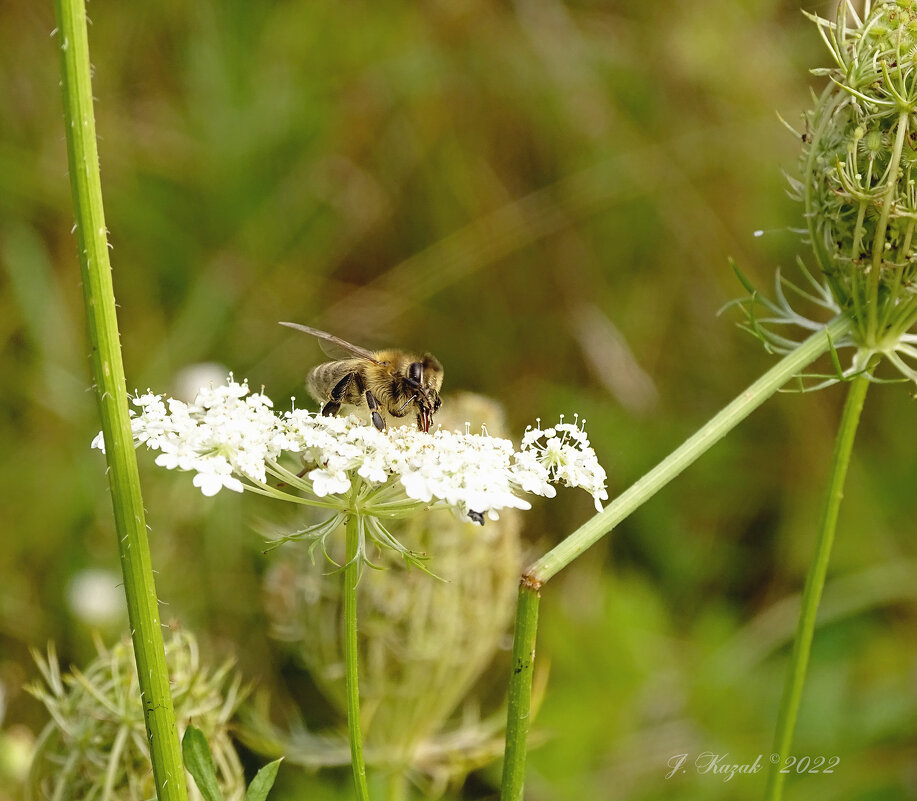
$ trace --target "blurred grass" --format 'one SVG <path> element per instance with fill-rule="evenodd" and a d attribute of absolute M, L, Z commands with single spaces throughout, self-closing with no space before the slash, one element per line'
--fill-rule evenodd
<path fill-rule="evenodd" d="M 771 363 L 770 358 L 716 310 L 741 290 L 726 263 L 731 255 L 763 286 L 803 248 L 787 228 L 801 225 L 800 210 L 785 197 L 781 168 L 794 171 L 797 145 L 776 121 L 775 110 L 794 122 L 807 102 L 808 68 L 827 60 L 815 32 L 791 2 L 568 3 L 543 0 L 391 3 L 96 2 L 91 36 L 104 188 L 129 387 L 176 391 L 178 370 L 202 360 L 224 363 L 276 398 L 303 396 L 302 376 L 321 355 L 312 343 L 275 326 L 283 318 L 319 325 L 362 344 L 430 348 L 446 365 L 446 388 L 483 392 L 504 401 L 517 432 L 537 415 L 583 414 L 615 493 L 653 464 Z M 541 654 L 552 670 L 538 726 L 553 736 L 531 755 L 531 797 L 541 799 L 603 798 L 609 784 L 629 799 L 759 797 L 764 780 L 690 775 L 665 781 L 666 761 L 674 752 L 727 751 L 740 763 L 768 750 L 794 616 L 783 604 L 801 586 L 812 543 L 841 392 L 776 398 L 546 590 Z M 0 548 L 0 675 L 9 705 L 3 730 L 40 728 L 44 714 L 20 687 L 33 672 L 26 646 L 54 638 L 66 664 L 92 654 L 88 629 L 67 606 L 67 584 L 84 567 L 118 568 L 102 463 L 87 445 L 98 428 L 88 383 L 50 6 L 7 0 L 0 8 L 0 326 L 2 537 Z M 819 631 L 798 733 L 798 753 L 842 756 L 836 775 L 792 778 L 787 798 L 917 799 L 913 487 L 917 466 L 913 402 L 905 386 L 871 393 L 852 467 L 832 568 L 837 615 Z M 266 634 L 258 584 L 266 562 L 247 522 L 262 511 L 247 498 L 204 499 L 179 476 L 160 475 L 147 459 L 142 468 L 164 617 L 194 630 L 220 655 L 233 652 L 269 688 L 287 671 Z M 566 534 L 590 513 L 588 502 L 569 494 L 527 516 L 533 552 Z M 292 777 L 285 797 L 321 793 L 314 778 Z M 493 775 L 485 772 L 468 785 L 466 798 L 491 795 Z"/>

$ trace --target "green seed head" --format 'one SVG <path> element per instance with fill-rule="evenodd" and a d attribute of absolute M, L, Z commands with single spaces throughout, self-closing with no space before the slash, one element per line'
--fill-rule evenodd
<path fill-rule="evenodd" d="M 47 685 L 34 685 L 29 691 L 45 704 L 52 718 L 41 735 L 31 770 L 32 797 L 73 801 L 105 798 L 114 801 L 145 801 L 155 796 L 147 737 L 131 642 L 127 639 L 108 649 L 98 645 L 98 657 L 84 670 L 62 675 L 52 646 L 46 659 L 37 653 L 33 654 Z M 173 632 L 166 639 L 166 655 L 180 736 L 191 721 L 206 734 L 217 769 L 218 779 L 226 801 L 241 801 L 245 791 L 244 774 L 228 731 L 228 721 L 239 700 L 240 683 L 228 664 L 213 672 L 201 667 L 196 640 L 189 633 Z M 190 801 L 201 801 L 193 781 L 188 783 Z"/>
<path fill-rule="evenodd" d="M 888 342 L 896 342 L 914 321 L 917 260 L 914 237 L 917 218 L 917 9 L 912 1 L 878 3 L 861 18 L 842 4 L 836 23 L 814 17 L 836 64 L 813 72 L 827 77 L 829 82 L 806 117 L 802 162 L 803 181 L 797 187 L 804 202 L 810 239 L 818 262 L 838 306 L 855 318 L 857 345 L 875 352 L 884 352 Z"/>

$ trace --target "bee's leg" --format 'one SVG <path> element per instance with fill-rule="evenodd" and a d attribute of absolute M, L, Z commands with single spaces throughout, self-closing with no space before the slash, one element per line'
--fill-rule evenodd
<path fill-rule="evenodd" d="M 322 406 L 322 416 L 335 416 L 340 409 L 342 401 L 352 380 L 355 378 L 356 374 L 352 372 L 346 375 L 332 388 L 329 400 Z"/>
<path fill-rule="evenodd" d="M 379 431 L 383 431 L 385 428 L 385 423 L 379 411 L 379 404 L 372 392 L 367 390 L 365 394 L 367 405 L 370 411 L 373 424 Z"/>
<path fill-rule="evenodd" d="M 380 407 L 378 401 L 371 391 L 367 390 L 364 378 L 360 374 L 356 372 L 352 374 L 354 381 L 357 393 L 365 398 L 371 417 L 372 423 L 379 431 L 383 431 L 385 427 L 384 421 L 379 411 Z"/>

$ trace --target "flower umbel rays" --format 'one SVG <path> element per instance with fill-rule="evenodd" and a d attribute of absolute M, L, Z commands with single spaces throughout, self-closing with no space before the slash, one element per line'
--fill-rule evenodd
<path fill-rule="evenodd" d="M 508 439 L 441 429 L 428 433 L 412 427 L 389 428 L 382 432 L 354 417 L 325 417 L 299 408 L 278 415 L 266 394 L 250 392 L 246 381 L 239 383 L 230 375 L 225 385 L 201 390 L 193 402 L 187 403 L 148 392 L 133 398 L 132 429 L 135 442 L 159 452 L 155 463 L 164 468 L 195 472 L 193 483 L 207 496 L 224 489 L 253 492 L 328 511 L 327 519 L 278 540 L 305 539 L 321 546 L 349 515 L 357 516 L 360 526 L 360 562 L 366 562 L 366 542 L 393 549 L 412 561 L 417 558 L 388 533 L 384 521 L 408 516 L 429 508 L 451 508 L 459 517 L 482 525 L 486 516 L 496 520 L 502 508 L 530 509 L 526 494 L 554 497 L 554 483 L 583 488 L 593 496 L 597 510 L 607 496 L 604 470 L 600 467 L 582 424 L 560 422 L 553 427 L 528 429 L 518 451 Z M 92 446 L 105 449 L 100 435 Z"/>

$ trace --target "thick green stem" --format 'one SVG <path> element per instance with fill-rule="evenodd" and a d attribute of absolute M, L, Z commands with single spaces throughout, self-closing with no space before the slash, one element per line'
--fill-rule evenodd
<path fill-rule="evenodd" d="M 822 330 L 814 334 L 788 354 L 724 408 L 672 453 L 616 498 L 600 513 L 593 517 L 530 567 L 526 574 L 539 586 L 548 580 L 606 534 L 691 464 L 780 388 L 825 352 L 851 329 L 852 321 L 845 316 L 838 316 Z"/>
<path fill-rule="evenodd" d="M 534 663 L 540 593 L 539 589 L 523 578 L 519 592 L 514 635 L 512 659 L 512 672 L 509 690 L 507 727 L 502 782 L 502 801 L 522 801 L 523 794 L 527 736 L 530 725 L 531 691 Z"/>
<path fill-rule="evenodd" d="M 502 791 L 503 801 L 515 801 L 522 798 L 533 662 L 537 627 L 538 592 L 543 584 L 576 558 L 678 475 L 773 394 L 825 352 L 852 329 L 852 320 L 840 315 L 784 357 L 660 463 L 612 501 L 601 513 L 597 514 L 525 571 L 519 596 L 515 631 L 513 672 L 510 678 L 509 703 Z"/>
<path fill-rule="evenodd" d="M 99 405 L 129 618 L 152 760 L 153 773 L 159 801 L 185 801 L 187 793 L 166 663 L 138 472 L 129 419 L 127 393 L 121 354 L 103 208 L 92 97 L 86 14 L 83 0 L 54 0 L 61 54 L 62 81 L 70 177 L 91 353 L 91 367 Z"/>
<path fill-rule="evenodd" d="M 776 763 L 771 761 L 765 795 L 767 801 L 776 801 L 781 798 L 786 774 L 779 772 L 789 755 L 809 659 L 816 620 L 816 616 L 824 585 L 838 518 L 846 476 L 856 432 L 869 383 L 868 379 L 861 375 L 853 380 L 849 389 L 835 445 L 828 492 L 826 497 L 817 540 L 815 556 L 810 566 L 804 590 L 799 618 L 775 733 L 773 752 L 779 757 Z"/>
<path fill-rule="evenodd" d="M 354 780 L 358 801 L 368 801 L 369 797 L 363 752 L 360 717 L 358 674 L 357 603 L 357 586 L 360 575 L 360 563 L 358 558 L 360 542 L 360 520 L 357 514 L 351 514 L 348 518 L 346 526 L 346 559 L 344 573 L 345 590 L 344 595 L 344 630 L 345 684 L 348 724 Z"/>

